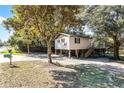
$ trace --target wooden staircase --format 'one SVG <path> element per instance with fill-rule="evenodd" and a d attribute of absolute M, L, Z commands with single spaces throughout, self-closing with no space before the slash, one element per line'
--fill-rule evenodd
<path fill-rule="evenodd" d="M 95 53 L 94 45 L 95 39 L 93 39 L 89 45 L 88 45 L 86 49 L 84 49 L 81 53 L 81 57 L 85 57 L 86 58 Z"/>
<path fill-rule="evenodd" d="M 89 48 L 85 54 L 84 56 L 87 58 L 88 57 L 93 53 L 95 52 L 93 48 Z"/>
<path fill-rule="evenodd" d="M 88 57 L 95 52 L 94 47 L 93 49 L 94 45 L 93 45 L 95 41 L 95 39 L 93 39 L 88 47 L 88 49 L 84 55 L 84 57 L 88 58 L 86 57 Z"/>

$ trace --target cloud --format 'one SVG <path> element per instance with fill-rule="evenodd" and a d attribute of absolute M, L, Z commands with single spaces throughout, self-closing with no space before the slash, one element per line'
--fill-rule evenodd
<path fill-rule="evenodd" d="M 0 23 L 1 25 L 3 21 L 7 19 L 1 16 L 0 17 Z"/>

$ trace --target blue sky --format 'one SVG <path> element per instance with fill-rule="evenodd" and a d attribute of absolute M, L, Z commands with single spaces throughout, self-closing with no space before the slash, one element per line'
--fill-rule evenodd
<path fill-rule="evenodd" d="M 0 5 L 0 39 L 3 41 L 7 41 L 10 36 L 10 35 L 9 31 L 4 28 L 2 24 L 2 21 L 6 19 L 7 18 L 12 17 L 11 8 L 13 7 L 10 5 Z"/>

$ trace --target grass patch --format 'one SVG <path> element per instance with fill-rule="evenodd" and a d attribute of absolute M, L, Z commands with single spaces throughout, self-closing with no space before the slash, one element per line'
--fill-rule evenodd
<path fill-rule="evenodd" d="M 16 55 L 20 55 L 24 53 L 19 50 L 13 49 L 12 48 L 12 53 Z M 9 54 L 8 50 L 4 50 L 0 52 L 0 53 L 5 54 Z"/>
<path fill-rule="evenodd" d="M 106 54 L 106 58 L 107 57 L 111 59 L 114 59 L 113 54 L 113 52 L 107 52 Z M 120 60 L 124 61 L 124 52 L 122 50 L 119 52 Z"/>
<path fill-rule="evenodd" d="M 81 66 L 77 66 L 76 69 L 78 69 L 78 70 L 80 74 L 79 73 L 79 78 L 81 82 L 81 85 L 84 87 L 99 88 L 106 88 L 110 87 L 111 88 L 115 87 L 119 87 L 123 88 L 124 86 L 124 75 L 123 73 L 119 74 L 121 73 L 116 74 L 118 73 L 115 74 L 114 72 L 109 72 L 105 70 L 101 70 L 101 69 L 91 65 L 79 65 Z"/>

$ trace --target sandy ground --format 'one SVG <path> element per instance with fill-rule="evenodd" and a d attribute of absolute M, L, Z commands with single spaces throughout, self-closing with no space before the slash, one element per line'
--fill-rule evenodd
<path fill-rule="evenodd" d="M 67 67 L 62 67 L 47 63 L 48 62 L 34 61 L 28 61 L 24 62 L 20 61 L 22 62 L 14 62 L 13 65 L 15 67 L 11 67 L 7 64 L 9 63 L 1 63 L 0 66 L 0 88 L 64 88 L 72 88 L 91 87 L 124 87 L 123 85 L 124 83 L 124 77 L 123 73 L 119 74 L 118 72 L 118 75 L 114 73 L 108 73 L 108 72 L 97 68 L 91 65 L 82 65 Z M 94 83 L 93 83 L 95 80 L 95 86 Z M 83 78 L 82 76 L 83 74 Z M 82 78 L 82 82 L 81 80 Z"/>
<path fill-rule="evenodd" d="M 64 87 L 76 87 L 80 86 L 80 82 L 73 82 L 75 81 L 79 81 L 75 78 L 77 78 L 77 76 L 74 76 L 77 74 L 75 70 L 73 69 L 62 67 L 57 66 L 50 64 L 39 61 L 34 61 L 30 62 L 26 61 L 27 62 L 18 62 L 12 63 L 16 66 L 12 68 L 11 69 L 7 63 L 1 64 L 0 65 L 0 88 L 18 88 L 18 87 L 25 88 L 37 88 L 42 87 L 47 88 Z"/>
<path fill-rule="evenodd" d="M 12 60 L 13 62 L 24 61 L 29 61 L 38 60 L 42 60 L 39 58 L 29 57 L 25 55 L 12 55 Z M 9 62 L 9 58 L 4 58 L 4 55 L 2 54 L 0 54 L 0 63 L 7 62 Z"/>
<path fill-rule="evenodd" d="M 114 70 L 115 71 L 119 71 L 124 72 L 124 63 L 123 61 L 119 62 L 113 62 L 115 61 L 109 62 L 111 61 L 107 58 L 86 58 L 88 59 L 84 58 L 77 58 L 79 59 L 75 58 L 69 58 L 64 56 L 56 55 L 52 55 L 53 62 L 62 64 L 63 65 L 74 65 L 87 64 L 91 64 L 102 68 L 105 69 L 105 68 L 109 70 L 110 69 Z M 12 57 L 13 62 L 24 61 L 38 61 L 47 62 L 47 54 L 43 54 L 34 53 L 32 54 L 31 54 L 27 55 L 29 54 L 21 55 L 13 55 L 13 59 Z M 7 62 L 9 62 L 9 59 L 8 58 L 4 58 L 2 53 L 1 55 L 0 53 L 0 63 Z"/>
<path fill-rule="evenodd" d="M 124 69 L 124 63 L 123 65 L 124 62 L 122 61 L 116 62 L 118 61 L 111 61 L 107 58 L 77 58 L 79 59 L 75 58 L 71 57 L 73 58 L 69 58 L 65 56 L 55 55 L 53 54 L 52 56 L 53 62 L 57 62 L 62 64 L 65 65 L 74 65 L 87 64 L 91 64 L 101 66 L 111 66 L 116 67 L 122 69 Z M 34 59 L 32 60 L 40 60 L 46 62 L 47 62 L 47 54 L 39 54 L 36 53 L 28 55 L 20 56 L 20 60 L 24 60 L 25 59 L 30 60 Z M 17 57 L 16 55 L 15 58 Z"/>
<path fill-rule="evenodd" d="M 26 55 L 28 54 L 22 55 L 13 55 L 13 62 L 16 62 L 13 64 L 17 64 L 18 67 L 14 69 L 13 68 L 9 68 L 7 63 L 5 62 L 9 62 L 9 59 L 3 57 L 3 54 L 0 54 L 0 63 L 5 63 L 5 65 L 0 64 L 0 87 L 82 87 L 80 81 L 81 80 L 78 80 L 80 75 L 77 75 L 80 73 L 77 73 L 78 70 L 71 68 L 61 67 L 52 65 L 47 63 L 47 55 L 45 54 L 32 53 L 34 54 Z M 120 74 L 124 73 L 124 65 L 123 61 L 118 62 L 110 61 L 109 59 L 105 58 L 89 58 L 85 59 L 85 58 L 80 59 L 82 58 L 76 59 L 78 58 L 70 58 L 63 56 L 56 55 L 52 55 L 53 62 L 68 66 L 72 66 L 72 67 L 76 65 L 88 64 L 98 67 L 103 70 L 106 70 L 113 73 L 113 72 L 119 74 L 120 72 Z M 25 62 L 22 61 L 27 61 Z M 34 75 L 35 73 L 35 77 Z"/>

